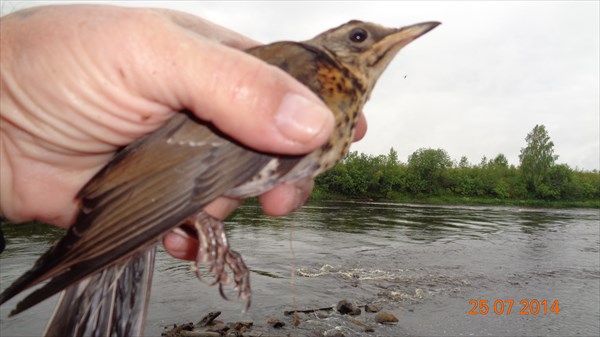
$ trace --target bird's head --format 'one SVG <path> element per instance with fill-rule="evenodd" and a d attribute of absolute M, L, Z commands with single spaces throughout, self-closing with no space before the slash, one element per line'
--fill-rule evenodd
<path fill-rule="evenodd" d="M 440 24 L 439 22 L 424 22 L 400 28 L 388 28 L 377 24 L 354 20 L 322 33 L 304 43 L 324 48 L 335 59 L 355 74 L 361 74 L 367 86 L 369 94 L 377 80 L 400 49 L 419 37 L 428 32 Z"/>

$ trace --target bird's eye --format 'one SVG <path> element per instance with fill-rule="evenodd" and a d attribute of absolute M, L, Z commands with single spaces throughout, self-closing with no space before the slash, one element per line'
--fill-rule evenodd
<path fill-rule="evenodd" d="M 350 32 L 349 38 L 352 42 L 356 42 L 359 43 L 364 41 L 368 38 L 368 34 L 367 31 L 361 28 L 356 28 Z"/>

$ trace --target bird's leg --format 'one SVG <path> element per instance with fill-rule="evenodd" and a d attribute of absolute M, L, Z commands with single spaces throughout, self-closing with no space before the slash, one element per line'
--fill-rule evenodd
<path fill-rule="evenodd" d="M 240 254 L 235 251 L 230 249 L 227 237 L 225 231 L 223 221 L 213 217 L 204 212 L 200 213 L 188 219 L 187 223 L 192 222 L 197 231 L 199 244 L 197 256 L 193 265 L 193 269 L 200 280 L 204 282 L 204 276 L 208 274 L 214 275 L 215 279 L 208 284 L 212 285 L 219 284 L 219 290 L 222 297 L 228 299 L 224 293 L 223 286 L 230 283 L 227 268 L 232 272 L 236 290 L 238 290 L 238 297 L 246 301 L 246 308 L 250 307 L 251 290 L 249 277 L 250 273 Z M 200 272 L 200 265 L 209 264 L 208 270 L 204 273 Z"/>

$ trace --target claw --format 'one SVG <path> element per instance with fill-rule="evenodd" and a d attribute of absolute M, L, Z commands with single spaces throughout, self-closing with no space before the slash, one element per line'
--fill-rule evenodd
<path fill-rule="evenodd" d="M 200 281 L 212 285 L 219 284 L 219 292 L 224 299 L 229 300 L 224 291 L 224 285 L 230 284 L 230 278 L 227 268 L 231 271 L 235 287 L 238 291 L 238 297 L 246 301 L 245 311 L 250 307 L 251 299 L 250 273 L 241 255 L 237 252 L 230 249 L 223 222 L 203 212 L 202 212 L 188 219 L 188 222 L 192 222 L 197 230 L 199 245 L 196 260 L 193 264 L 192 269 Z M 214 280 L 211 282 L 205 282 L 205 275 L 214 275 Z M 200 266 L 205 264 L 209 264 L 208 269 L 204 272 L 201 271 Z"/>

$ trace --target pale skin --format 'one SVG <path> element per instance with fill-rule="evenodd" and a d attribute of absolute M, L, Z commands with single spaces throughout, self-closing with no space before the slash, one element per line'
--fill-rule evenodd
<path fill-rule="evenodd" d="M 259 44 L 249 38 L 189 14 L 159 9 L 137 9 L 92 5 L 34 7 L 1 18 L 0 147 L 0 209 L 3 216 L 14 222 L 37 220 L 61 227 L 70 227 L 78 210 L 75 194 L 107 163 L 118 149 L 155 130 L 178 111 L 189 109 L 200 118 L 211 122 L 228 135 L 257 150 L 286 154 L 302 154 L 316 149 L 326 141 L 333 127 L 332 114 L 313 93 L 282 71 L 240 51 Z M 308 180 L 292 185 L 281 185 L 259 197 L 265 213 L 272 216 L 284 215 L 300 207 L 312 191 L 313 181 Z M 178 258 L 194 260 L 197 242 L 183 231 L 175 230 L 163 238 L 166 251 Z M 219 198 L 205 209 L 222 220 L 241 204 L 240 200 Z M 354 140 L 362 139 L 366 131 L 366 120 L 361 116 Z"/>

